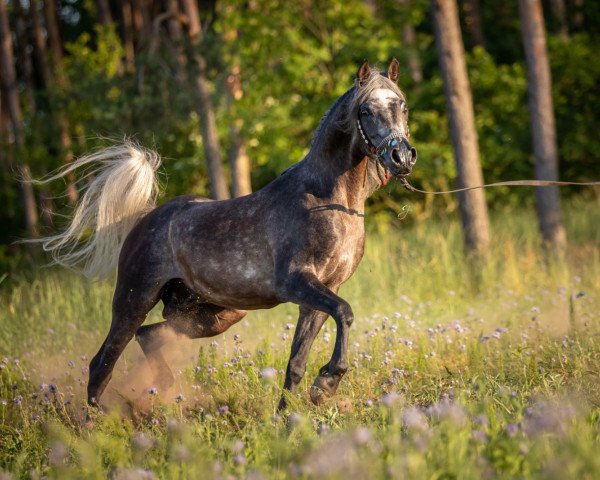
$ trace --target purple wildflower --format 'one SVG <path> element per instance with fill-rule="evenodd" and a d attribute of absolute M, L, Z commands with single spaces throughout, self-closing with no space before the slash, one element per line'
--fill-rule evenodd
<path fill-rule="evenodd" d="M 275 368 L 271 367 L 266 367 L 261 370 L 258 377 L 266 381 L 270 381 L 275 379 L 277 374 L 277 372 Z"/>
<path fill-rule="evenodd" d="M 513 423 L 509 423 L 506 427 L 506 431 L 507 435 L 511 438 L 515 436 L 518 433 L 519 429 L 518 425 Z"/>
<path fill-rule="evenodd" d="M 226 405 L 220 405 L 218 409 L 218 413 L 222 415 L 226 415 L 229 411 L 229 407 Z"/>

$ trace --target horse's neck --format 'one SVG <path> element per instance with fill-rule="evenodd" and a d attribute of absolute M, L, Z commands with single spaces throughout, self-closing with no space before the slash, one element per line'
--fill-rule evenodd
<path fill-rule="evenodd" d="M 352 89 L 339 99 L 325 116 L 318 128 L 310 150 L 304 162 L 303 174 L 308 183 L 317 189 L 320 197 L 339 203 L 343 203 L 348 207 L 363 211 L 366 199 L 381 185 L 377 169 L 377 162 L 369 159 L 359 145 L 360 139 L 356 138 L 356 133 L 347 132 L 341 125 L 343 117 L 348 114 L 346 107 Z"/>
<path fill-rule="evenodd" d="M 303 175 L 314 194 L 326 201 L 343 204 L 347 207 L 360 211 L 364 210 L 365 200 L 381 185 L 376 170 L 376 162 L 363 155 L 354 145 L 350 135 L 341 148 L 338 141 L 336 150 L 328 149 L 312 150 L 303 163 Z"/>

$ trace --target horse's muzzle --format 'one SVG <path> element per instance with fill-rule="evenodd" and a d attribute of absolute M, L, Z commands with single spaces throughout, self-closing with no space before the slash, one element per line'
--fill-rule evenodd
<path fill-rule="evenodd" d="M 404 176 L 409 174 L 412 172 L 412 168 L 417 160 L 417 152 L 415 148 L 411 146 L 407 139 L 404 138 L 400 140 L 393 139 L 384 155 L 385 163 L 387 164 L 388 168 L 394 176 Z"/>

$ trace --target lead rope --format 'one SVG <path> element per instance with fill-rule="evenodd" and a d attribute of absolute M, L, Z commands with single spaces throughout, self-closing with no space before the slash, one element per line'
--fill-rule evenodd
<path fill-rule="evenodd" d="M 400 181 L 407 190 L 417 193 L 428 194 L 434 195 L 455 193 L 484 188 L 504 186 L 532 186 L 536 187 L 555 186 L 566 186 L 570 185 L 583 186 L 600 186 L 600 181 L 590 182 L 572 182 L 558 181 L 536 180 L 519 180 L 498 182 L 446 191 L 426 191 L 418 189 L 411 185 L 405 177 L 401 177 Z"/>

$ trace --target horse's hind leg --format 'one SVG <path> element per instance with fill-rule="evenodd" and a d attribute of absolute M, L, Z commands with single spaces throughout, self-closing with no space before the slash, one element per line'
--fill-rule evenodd
<path fill-rule="evenodd" d="M 200 304 L 191 310 L 174 312 L 166 316 L 167 321 L 139 327 L 136 333 L 136 338 L 146 356 L 155 376 L 155 383 L 162 389 L 170 388 L 174 381 L 174 377 L 159 349 L 166 344 L 173 335 L 182 335 L 190 339 L 210 337 L 220 334 L 239 321 L 248 313 L 242 310 L 227 309 L 211 304 Z"/>
<path fill-rule="evenodd" d="M 158 301 L 160 289 L 156 287 L 146 290 L 140 289 L 139 284 L 134 290 L 125 285 L 118 282 L 113 301 L 113 315 L 110 330 L 102 346 L 91 362 L 88 387 L 88 402 L 92 405 L 98 405 L 98 401 L 110 380 L 115 365 L 118 359 L 138 328 L 144 321 L 147 314 Z"/>

